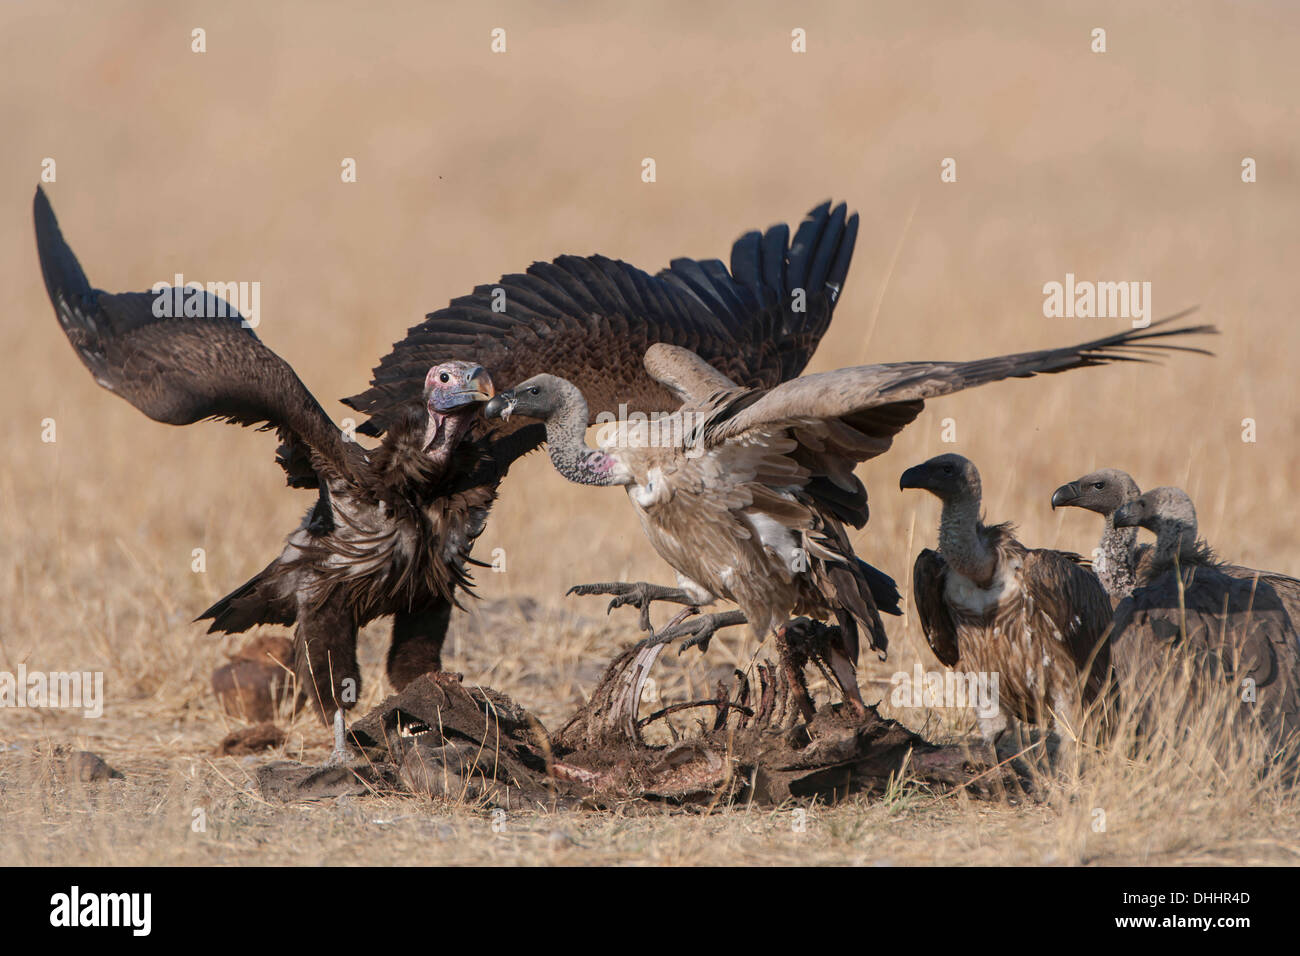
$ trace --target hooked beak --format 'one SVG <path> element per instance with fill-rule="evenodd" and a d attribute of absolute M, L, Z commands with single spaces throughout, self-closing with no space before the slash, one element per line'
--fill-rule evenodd
<path fill-rule="evenodd" d="M 513 391 L 506 391 L 497 395 L 483 408 L 483 416 L 488 419 L 499 418 L 504 421 L 508 420 L 513 412 L 517 402 L 516 396 Z"/>
<path fill-rule="evenodd" d="M 428 422 L 423 439 L 422 449 L 428 453 L 438 438 L 448 415 L 471 404 L 488 402 L 493 398 L 495 391 L 491 378 L 482 366 L 475 366 L 469 370 L 462 387 L 448 391 L 438 391 L 428 397 Z"/>
<path fill-rule="evenodd" d="M 926 478 L 926 469 L 924 465 L 917 465 L 906 470 L 900 477 L 899 485 L 900 491 L 910 489 L 927 489 Z"/>
<path fill-rule="evenodd" d="M 1051 499 L 1052 511 L 1059 507 L 1071 506 L 1081 495 L 1081 490 L 1077 482 L 1071 482 L 1057 488 L 1053 493 Z"/>
<path fill-rule="evenodd" d="M 439 395 L 435 404 L 439 411 L 447 412 L 477 402 L 489 402 L 496 393 L 490 377 L 483 367 L 477 366 L 470 371 L 466 379 L 466 383 L 462 388 Z"/>

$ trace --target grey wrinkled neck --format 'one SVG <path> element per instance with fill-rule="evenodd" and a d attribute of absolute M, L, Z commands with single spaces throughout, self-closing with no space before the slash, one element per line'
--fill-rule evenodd
<path fill-rule="evenodd" d="M 981 534 L 980 509 L 981 500 L 973 495 L 954 500 L 944 500 L 940 519 L 939 538 L 939 549 L 950 568 L 981 585 L 986 585 L 992 580 L 996 558 Z"/>
<path fill-rule="evenodd" d="M 588 447 L 585 441 L 588 413 L 587 404 L 579 389 L 566 382 L 560 404 L 546 420 L 548 453 L 554 467 L 564 477 L 572 482 L 589 485 L 613 485 L 614 460 L 604 452 Z"/>
<path fill-rule="evenodd" d="M 1096 563 L 1095 570 L 1108 595 L 1117 600 L 1130 596 L 1137 584 L 1136 559 L 1137 528 L 1115 528 L 1112 515 L 1105 516 L 1105 526 L 1099 545 L 1099 559 Z"/>

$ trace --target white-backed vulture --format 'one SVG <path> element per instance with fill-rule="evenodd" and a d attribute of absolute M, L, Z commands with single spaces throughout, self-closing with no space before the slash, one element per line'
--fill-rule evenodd
<path fill-rule="evenodd" d="M 942 503 L 937 550 L 923 549 L 913 568 L 913 595 L 928 644 L 944 665 L 987 675 L 997 674 L 1000 713 L 1031 724 L 1045 724 L 1049 716 L 1071 728 L 1074 736 L 1084 712 L 1108 686 L 1109 656 L 1104 640 L 1113 611 L 1103 586 L 1078 555 L 1047 549 L 1028 549 L 1015 539 L 1012 524 L 984 525 L 981 513 L 982 487 L 977 467 L 959 454 L 944 454 L 907 470 L 900 478 L 900 488 L 931 491 Z M 991 740 L 1001 720 L 981 717 L 981 731 Z"/>
<path fill-rule="evenodd" d="M 1117 469 L 1101 469 L 1056 488 L 1051 499 L 1052 510 L 1061 507 L 1075 507 L 1093 511 L 1104 518 L 1103 532 L 1094 556 L 1093 568 L 1114 604 L 1130 595 L 1138 581 L 1140 567 L 1150 560 L 1150 545 L 1137 545 L 1137 528 L 1115 528 L 1112 515 L 1121 505 L 1141 494 L 1138 485 L 1130 475 Z"/>
<path fill-rule="evenodd" d="M 642 584 L 633 601 L 669 599 L 697 609 L 722 597 L 739 605 L 758 639 L 774 634 L 785 661 L 784 627 L 792 614 L 839 621 L 842 643 L 831 664 L 855 711 L 863 708 L 852 669 L 858 653 L 858 626 L 865 627 L 872 647 L 884 655 L 886 640 L 868 578 L 849 544 L 843 521 L 860 526 L 867 520 L 866 492 L 852 471 L 856 464 L 886 452 L 896 434 L 922 411 L 924 400 L 1001 379 L 1068 370 L 1134 357 L 1133 349 L 1161 348 L 1166 337 L 1210 328 L 1131 330 L 1077 346 L 966 362 L 917 362 L 849 368 L 798 378 L 770 389 L 739 388 L 688 351 L 657 344 L 646 352 L 645 363 L 651 375 L 676 391 L 683 406 L 646 436 L 629 427 L 608 430 L 596 451 L 583 441 L 590 410 L 580 388 L 553 374 L 538 375 L 500 394 L 484 410 L 485 416 L 522 416 L 545 420 L 550 458 L 564 478 L 588 485 L 623 485 L 653 547 L 677 571 L 681 594 L 672 596 Z M 805 692 L 799 706 L 808 717 L 813 707 Z M 791 673 L 791 687 L 803 686 Z"/>
<path fill-rule="evenodd" d="M 1136 482 L 1126 473 L 1117 469 L 1103 469 L 1084 476 L 1056 489 L 1051 499 L 1052 507 L 1079 507 L 1102 515 L 1105 523 L 1093 566 L 1115 604 L 1132 593 L 1135 587 L 1150 580 L 1153 549 L 1150 544 L 1137 542 L 1137 527 L 1116 528 L 1113 515 L 1122 505 L 1139 497 L 1141 492 Z M 1259 575 L 1275 590 L 1293 621 L 1300 622 L 1300 581 L 1293 577 L 1220 562 L 1219 570 L 1233 577 L 1250 581 Z"/>
<path fill-rule="evenodd" d="M 650 412 L 674 409 L 673 393 L 646 375 L 641 359 L 647 346 L 660 342 L 687 344 L 728 375 L 752 387 L 772 386 L 802 371 L 828 324 L 851 259 L 859 218 L 827 203 L 813 209 L 792 238 L 786 225 L 743 235 L 732 249 L 731 272 L 719 261 L 678 259 L 656 277 L 604 256 L 565 256 L 479 287 L 414 327 L 375 370 L 371 389 L 345 401 L 371 416 L 357 431 L 384 437 L 376 449 L 346 439 L 287 363 L 269 350 L 230 304 L 210 294 L 186 299 L 192 314 L 171 316 L 157 306 L 176 291 L 112 294 L 93 289 L 62 236 L 43 189 L 33 201 L 38 251 L 49 297 L 65 334 L 98 382 L 158 421 L 180 425 L 210 418 L 276 429 L 281 442 L 277 457 L 292 487 L 317 489 L 317 500 L 275 561 L 203 613 L 212 631 L 239 632 L 257 624 L 296 625 L 295 656 L 300 688 L 310 689 L 320 715 L 354 706 L 361 684 L 355 649 L 358 628 L 384 614 L 394 616 L 386 674 L 398 690 L 426 671 L 439 670 L 451 608 L 470 589 L 470 554 L 509 464 L 544 440 L 542 426 L 484 421 L 477 413 L 496 381 L 517 381 L 543 369 L 558 369 L 602 398 L 619 397 L 631 411 Z M 795 307 L 788 292 L 792 283 L 808 293 Z"/>
<path fill-rule="evenodd" d="M 1300 725 L 1300 634 L 1274 582 L 1286 577 L 1257 572 L 1247 577 L 1230 572 L 1199 539 L 1196 515 L 1192 500 L 1180 488 L 1164 487 L 1151 490 L 1122 505 L 1113 515 L 1116 528 L 1143 528 L 1157 535 L 1150 564 L 1138 586 L 1116 609 L 1111 642 L 1112 654 L 1122 694 L 1130 687 L 1143 692 L 1172 653 L 1183 655 L 1205 679 L 1230 681 L 1241 694 L 1243 718 L 1260 721 L 1275 744 L 1282 744 Z"/>

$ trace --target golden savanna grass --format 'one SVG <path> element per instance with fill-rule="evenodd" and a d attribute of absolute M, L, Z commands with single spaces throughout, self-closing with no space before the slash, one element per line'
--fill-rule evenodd
<path fill-rule="evenodd" d="M 1116 321 L 1043 318 L 1043 283 L 1065 278 L 1151 281 L 1157 315 L 1194 305 L 1224 333 L 1209 344 L 1218 354 L 994 385 L 934 402 L 886 455 L 859 469 L 872 495 L 871 524 L 854 538 L 861 554 L 906 584 L 915 551 L 934 540 L 937 503 L 896 489 L 901 470 L 940 451 L 960 451 L 981 467 L 990 519 L 1017 521 L 1026 544 L 1090 552 L 1100 526 L 1087 514 L 1049 510 L 1052 488 L 1100 465 L 1125 467 L 1145 486 L 1180 484 L 1197 502 L 1203 534 L 1229 561 L 1300 573 L 1293 498 L 1300 459 L 1294 266 L 1300 178 L 1300 64 L 1293 41 L 1300 14 L 1288 3 L 1087 5 L 823 3 L 799 11 L 765 3 L 605 5 L 504 4 L 488 9 L 330 3 L 280 6 L 17 3 L 0 7 L 3 62 L 0 251 L 6 297 L 0 396 L 10 421 L 0 482 L 0 670 L 104 670 L 109 702 L 98 721 L 55 711 L 0 711 L 0 864 L 91 863 L 1292 863 L 1300 861 L 1300 801 L 1276 780 L 1257 776 L 1249 743 L 1227 746 L 1213 705 L 1192 723 L 1168 721 L 1130 757 L 1123 733 L 1106 753 L 1083 752 L 1081 771 L 1043 779 L 1044 798 L 977 802 L 960 793 L 938 797 L 903 780 L 886 797 L 809 810 L 807 832 L 794 832 L 789 808 L 646 816 L 515 812 L 502 833 L 475 807 L 374 799 L 300 807 L 267 806 L 249 784 L 255 763 L 278 756 L 320 760 L 330 744 L 326 729 L 298 719 L 283 753 L 241 761 L 208 756 L 227 729 L 206 682 L 233 643 L 207 637 L 192 616 L 269 561 L 310 500 L 284 488 L 270 437 L 214 424 L 162 427 L 94 385 L 55 324 L 36 265 L 29 203 L 46 156 L 58 163 L 50 198 L 93 283 L 118 292 L 185 277 L 262 283 L 262 340 L 286 358 L 338 419 L 380 355 L 428 310 L 538 258 L 598 251 L 655 270 L 677 255 L 724 257 L 740 230 L 796 219 L 824 197 L 845 198 L 864 220 L 846 293 L 812 370 L 871 361 L 965 358 L 1073 342 L 1118 329 Z M 448 667 L 514 696 L 553 727 L 589 693 L 605 662 L 634 636 L 634 615 L 562 595 L 570 584 L 611 578 L 669 580 L 620 493 L 569 486 L 537 455 L 511 472 L 477 554 L 505 548 L 507 573 L 477 575 L 487 613 L 454 621 Z M 667 654 L 656 676 L 662 697 L 682 700 L 762 650 L 738 634 L 718 640 L 708 656 Z M 891 621 L 889 662 L 863 661 L 863 692 L 876 700 L 893 670 L 935 666 L 908 601 L 908 617 Z M 128 777 L 88 786 L 66 780 L 55 747 L 92 748 Z M 386 623 L 363 633 L 363 710 L 382 699 Z M 932 734 L 963 729 L 966 715 L 904 711 L 899 718 Z M 508 53 L 489 53 L 491 28 L 507 29 Z M 339 182 L 342 158 L 357 158 L 358 183 Z M 792 28 L 807 30 L 808 53 L 790 53 Z M 940 183 L 942 158 L 957 159 L 958 182 Z M 1108 53 L 1089 52 L 1095 26 L 1107 29 Z M 1243 157 L 1258 161 L 1258 183 L 1240 182 Z M 192 28 L 206 29 L 207 53 L 189 52 Z M 658 182 L 640 182 L 642 158 L 656 159 Z M 205 549 L 206 573 L 191 571 L 193 549 Z M 1254 419 L 1258 441 L 1242 442 L 1243 419 Z M 956 426 L 956 444 L 939 441 L 945 418 Z M 56 422 L 57 442 L 41 442 L 44 419 Z"/>

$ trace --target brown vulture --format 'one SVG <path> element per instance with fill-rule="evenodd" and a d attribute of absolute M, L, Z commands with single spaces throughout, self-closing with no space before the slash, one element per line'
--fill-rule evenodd
<path fill-rule="evenodd" d="M 863 709 L 854 674 L 860 627 L 865 628 L 871 646 L 883 656 L 886 643 L 873 571 L 856 558 L 843 525 L 863 527 L 868 517 L 866 490 L 852 472 L 856 464 L 886 452 L 896 434 L 922 412 L 924 400 L 1010 377 L 1027 377 L 1139 357 L 1152 348 L 1181 348 L 1159 340 L 1209 328 L 1130 330 L 1077 346 L 962 362 L 914 362 L 849 368 L 801 377 L 766 389 L 736 383 L 687 350 L 658 345 L 647 350 L 644 363 L 651 376 L 675 392 L 681 407 L 654 429 L 606 428 L 597 451 L 583 441 L 591 407 L 580 386 L 552 373 L 535 376 L 498 395 L 485 407 L 484 417 L 535 418 L 545 421 L 550 458 L 563 477 L 582 484 L 623 486 L 653 547 L 678 573 L 678 589 L 619 582 L 582 586 L 581 593 L 615 593 L 615 603 L 645 604 L 666 599 L 687 606 L 681 617 L 721 598 L 737 603 L 759 641 L 774 633 L 783 663 L 792 659 L 784 628 L 792 614 L 837 619 L 841 644 L 831 656 L 831 670 L 857 712 Z M 703 621 L 690 643 L 706 643 L 719 614 Z M 798 702 L 805 716 L 813 715 L 806 690 Z M 799 675 L 787 673 L 791 688 L 804 687 Z"/>
<path fill-rule="evenodd" d="M 1199 680 L 1231 682 L 1242 700 L 1241 719 L 1260 722 L 1275 745 L 1282 745 L 1300 726 L 1300 624 L 1291 615 L 1280 591 L 1296 579 L 1261 572 L 1237 573 L 1241 570 L 1219 562 L 1204 542 L 1199 541 L 1196 514 L 1192 501 L 1180 488 L 1164 487 L 1151 490 L 1120 506 L 1113 516 L 1116 528 L 1143 528 L 1155 533 L 1156 540 L 1150 561 L 1132 594 L 1116 607 L 1111 645 L 1117 676 L 1126 695 L 1130 686 L 1143 694 L 1173 655 L 1191 665 Z"/>
<path fill-rule="evenodd" d="M 357 431 L 383 440 L 375 449 L 348 440 L 286 363 L 266 347 L 229 304 L 209 294 L 191 316 L 157 316 L 158 293 L 109 293 L 93 289 L 64 239 L 42 189 L 33 202 L 38 250 L 48 294 L 65 334 L 98 382 L 158 421 L 179 425 L 209 418 L 276 429 L 280 442 L 277 457 L 292 487 L 317 489 L 317 499 L 276 560 L 202 614 L 212 631 L 241 632 L 256 624 L 295 625 L 295 665 L 301 688 L 310 688 L 320 715 L 355 705 L 361 686 L 355 651 L 357 629 L 379 616 L 394 616 L 386 673 L 398 690 L 421 673 L 439 669 L 451 608 L 470 587 L 470 553 L 508 466 L 546 437 L 542 426 L 484 421 L 477 413 L 495 381 L 517 381 L 544 369 L 559 369 L 609 408 L 616 399 L 642 413 L 675 408 L 674 393 L 645 374 L 641 356 L 655 342 L 689 346 L 732 379 L 760 389 L 800 374 L 825 331 L 848 271 L 859 220 L 827 202 L 813 209 L 792 237 L 785 224 L 743 235 L 733 246 L 730 271 L 718 260 L 677 259 L 656 276 L 604 256 L 564 256 L 475 289 L 411 329 L 374 371 L 371 389 L 343 401 L 370 417 Z"/>
<path fill-rule="evenodd" d="M 1046 549 L 1028 549 L 1015 538 L 1012 524 L 985 525 L 981 513 L 982 487 L 977 467 L 959 454 L 944 454 L 907 470 L 900 478 L 900 489 L 924 489 L 942 501 L 937 550 L 922 549 L 913 566 L 913 594 L 926 640 L 942 664 L 997 677 L 1001 718 L 981 719 L 981 730 L 990 741 L 1009 715 L 1030 724 L 1045 724 L 1049 716 L 1073 730 L 1061 740 L 1077 735 L 1083 713 L 1109 685 L 1109 655 L 1104 640 L 1111 617 L 1112 606 L 1100 581 L 1077 554 Z"/>

